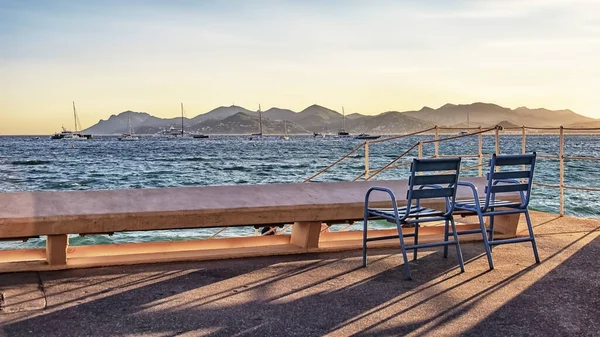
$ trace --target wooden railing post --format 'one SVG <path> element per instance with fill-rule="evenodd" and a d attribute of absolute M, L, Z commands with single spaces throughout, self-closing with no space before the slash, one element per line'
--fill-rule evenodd
<path fill-rule="evenodd" d="M 564 216 L 564 159 L 564 129 L 562 125 L 560 126 L 559 145 L 559 168 L 560 180 L 559 184 L 560 192 L 560 208 L 559 212 L 560 216 Z"/>
<path fill-rule="evenodd" d="M 481 177 L 483 176 L 483 170 L 482 166 L 483 160 L 483 148 L 482 150 L 483 144 L 483 136 L 481 132 L 483 127 L 479 126 L 478 143 L 478 167 L 479 169 L 478 176 Z"/>
<path fill-rule="evenodd" d="M 435 127 L 435 133 L 434 137 L 435 143 L 434 142 L 435 148 L 435 158 L 438 158 L 439 156 L 439 129 L 437 125 Z"/>
<path fill-rule="evenodd" d="M 369 178 L 370 173 L 369 160 L 369 143 L 367 140 L 364 145 L 364 159 L 365 157 L 364 170 L 365 174 L 364 175 L 364 180 L 368 180 Z"/>

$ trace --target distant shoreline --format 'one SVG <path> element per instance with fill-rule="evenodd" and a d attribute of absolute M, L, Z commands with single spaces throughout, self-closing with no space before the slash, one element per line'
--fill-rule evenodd
<path fill-rule="evenodd" d="M 526 135 L 559 135 L 559 130 L 526 130 Z M 0 134 L 0 137 L 29 137 L 50 138 L 52 134 L 31 134 L 27 135 L 19 134 Z M 564 134 L 575 135 L 596 135 L 600 134 L 600 130 L 583 132 L 578 130 L 563 130 Z M 204 134 L 209 136 L 224 137 L 260 137 L 250 134 Z M 166 136 L 156 136 L 153 134 L 137 134 L 137 136 L 145 138 L 163 138 L 177 139 L 182 137 L 180 136 L 172 137 Z M 499 135 L 516 135 L 520 136 L 523 132 L 520 130 L 502 130 Z M 374 135 L 380 135 L 383 137 L 392 137 L 406 135 L 406 133 L 395 133 L 385 134 L 371 133 Z M 321 138 L 321 136 L 317 137 L 312 134 L 288 134 L 288 136 L 299 137 L 307 137 Z M 121 134 L 113 134 L 95 135 L 94 133 L 93 137 L 101 137 L 105 138 L 114 137 L 119 137 Z M 454 136 L 459 134 L 459 131 L 455 132 L 440 132 L 437 134 L 446 136 L 450 135 Z M 263 137 L 279 137 L 284 136 L 284 134 L 263 134 Z M 352 138 L 360 133 L 358 132 L 352 133 L 346 138 Z M 434 135 L 434 132 L 430 131 L 419 135 Z M 325 138 L 338 137 L 337 135 L 332 134 L 330 135 L 325 135 Z M 484 135 L 493 135 L 494 130 L 484 133 Z M 473 134 L 478 131 L 473 130 Z"/>

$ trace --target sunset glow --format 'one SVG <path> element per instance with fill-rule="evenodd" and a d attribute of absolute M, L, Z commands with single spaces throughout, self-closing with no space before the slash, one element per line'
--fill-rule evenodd
<path fill-rule="evenodd" d="M 346 113 L 374 114 L 391 110 L 400 111 L 418 109 L 425 105 L 436 108 L 446 103 L 489 102 L 512 108 L 520 106 L 566 109 L 600 119 L 600 1 L 584 1 L 303 1 L 0 1 L 0 134 L 49 134 L 59 130 L 61 125 L 71 125 L 71 101 L 76 101 L 83 128 L 125 110 L 144 111 L 159 117 L 177 117 L 180 103 L 184 101 L 189 118 L 219 106 L 235 104 L 250 109 L 280 107 L 299 111 L 314 103 L 338 110 L 344 105 Z"/>

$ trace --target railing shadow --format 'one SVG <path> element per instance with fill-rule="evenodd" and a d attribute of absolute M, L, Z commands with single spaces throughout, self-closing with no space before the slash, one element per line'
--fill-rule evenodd
<path fill-rule="evenodd" d="M 254 335 L 290 335 L 285 331 L 303 331 L 305 336 L 322 335 L 329 327 L 339 324 L 399 295 L 423 285 L 433 278 L 440 278 L 439 284 L 459 273 L 455 269 L 455 257 L 451 248 L 448 259 L 443 259 L 440 252 L 424 250 L 419 259 L 412 263 L 417 281 L 404 281 L 398 250 L 373 250 L 370 259 L 372 268 L 360 268 L 360 252 L 246 259 L 218 262 L 205 262 L 188 264 L 188 273 L 180 274 L 181 266 L 150 266 L 143 282 L 135 279 L 116 279 L 114 274 L 122 274 L 123 268 L 115 267 L 88 271 L 89 280 L 104 276 L 111 280 L 105 283 L 91 282 L 90 289 L 80 285 L 87 282 L 83 271 L 52 272 L 48 277 L 47 293 L 50 308 L 39 313 L 0 317 L 4 334 L 8 336 L 22 336 L 36 330 L 41 335 L 80 336 L 84 335 L 105 336 L 145 334 L 175 335 L 186 332 L 194 333 L 201 330 L 208 335 L 231 335 L 247 333 Z M 374 283 L 394 288 L 398 291 L 382 292 L 372 287 Z M 359 295 L 367 290 L 369 301 L 355 302 Z M 329 308 L 334 311 L 327 315 L 318 308 Z M 80 278 L 79 282 L 71 284 L 71 280 Z M 137 272 L 144 272 L 142 268 L 136 267 Z M 332 286 L 343 282 L 343 287 Z"/>
<path fill-rule="evenodd" d="M 437 312 L 433 316 L 413 320 L 410 324 L 399 324 L 392 327 L 380 328 L 390 321 L 415 308 L 413 307 L 396 313 L 385 319 L 381 319 L 353 335 L 362 336 L 401 335 L 411 333 L 412 336 L 424 336 L 445 330 L 449 335 L 474 336 L 515 336 L 522 335 L 559 336 L 575 335 L 579 336 L 594 335 L 600 330 L 600 323 L 597 319 L 597 311 L 593 308 L 600 308 L 600 298 L 598 291 L 598 276 L 596 271 L 600 266 L 598 260 L 594 258 L 600 254 L 600 237 L 599 235 L 571 256 L 498 309 L 487 315 L 471 328 L 463 332 L 457 326 L 457 322 L 462 317 L 471 315 L 480 316 L 475 314 L 480 308 L 494 305 L 494 301 L 490 297 L 499 293 L 510 296 L 511 290 L 504 290 L 532 270 L 535 266 L 528 267 L 446 308 Z M 548 262 L 598 230 L 597 227 L 543 259 L 542 264 Z"/>
<path fill-rule="evenodd" d="M 250 335 L 286 336 L 357 335 L 369 336 L 410 334 L 420 336 L 439 333 L 477 335 L 519 335 L 532 333 L 584 335 L 599 323 L 594 320 L 600 300 L 597 293 L 597 272 L 600 262 L 593 258 L 600 253 L 600 241 L 596 228 L 583 235 L 558 239 L 551 236 L 539 242 L 540 246 L 562 240 L 546 252 L 540 265 L 533 264 L 529 247 L 496 249 L 497 270 L 488 271 L 485 259 L 478 259 L 483 249 L 481 243 L 462 244 L 465 259 L 470 261 L 465 274 L 458 273 L 453 248 L 445 260 L 440 250 L 422 250 L 417 261 L 411 261 L 414 281 L 403 280 L 402 259 L 397 249 L 373 249 L 369 255 L 370 266 L 360 269 L 361 251 L 241 259 L 235 260 L 108 268 L 42 273 L 49 305 L 46 311 L 0 315 L 0 333 L 9 336 L 37 335 L 44 336 L 110 336 L 143 335 L 175 336 L 180 334 L 217 336 Z M 507 260 L 518 261 L 527 267 L 507 265 Z"/>
<path fill-rule="evenodd" d="M 600 330 L 600 321 L 598 317 L 600 306 L 600 296 L 598 278 L 598 272 L 600 265 L 597 258 L 600 254 L 600 236 L 590 242 L 553 270 L 473 327 L 463 334 L 469 336 L 500 336 L 519 335 L 526 331 L 548 336 L 555 335 L 589 336 L 598 334 Z"/>

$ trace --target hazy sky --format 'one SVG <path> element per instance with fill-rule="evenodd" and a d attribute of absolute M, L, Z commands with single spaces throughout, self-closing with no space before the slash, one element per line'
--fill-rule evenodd
<path fill-rule="evenodd" d="M 418 109 L 424 106 L 438 107 L 446 103 L 491 102 L 513 108 L 521 106 L 557 109 L 568 108 L 585 115 L 600 118 L 600 1 L 558 0 L 525 1 L 258 1 L 134 1 L 45 1 L 0 0 L 0 134 L 48 134 L 72 124 L 71 101 L 75 101 L 84 128 L 123 110 L 145 111 L 161 117 L 178 116 L 180 102 L 184 102 L 188 116 L 194 116 L 218 106 L 236 104 L 252 109 L 276 106 L 300 110 L 315 103 L 339 110 L 343 104 L 347 113 L 375 114 L 384 111 Z"/>

